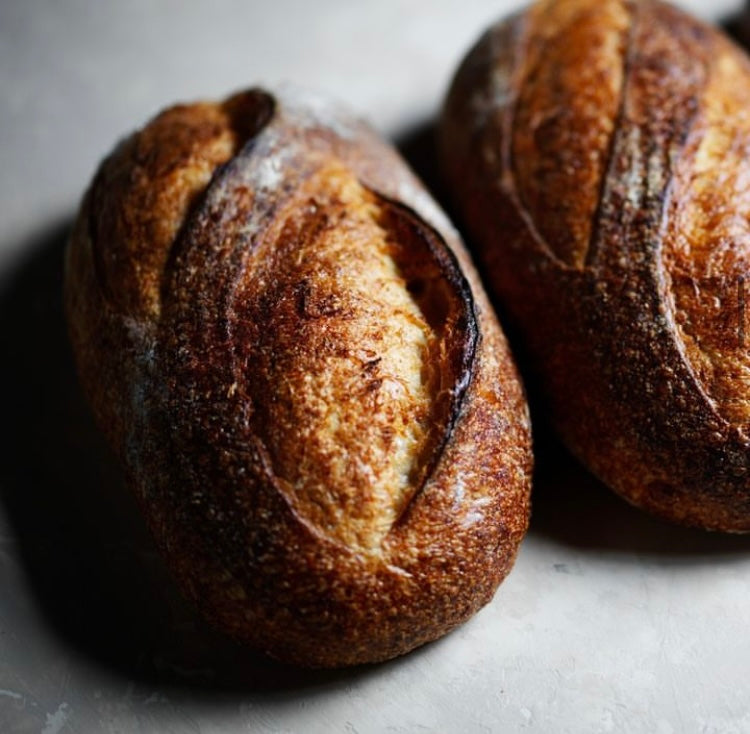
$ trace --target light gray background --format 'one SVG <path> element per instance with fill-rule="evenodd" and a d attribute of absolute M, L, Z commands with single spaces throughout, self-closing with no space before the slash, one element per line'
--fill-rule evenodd
<path fill-rule="evenodd" d="M 183 604 L 168 580 L 77 391 L 60 312 L 60 265 L 67 228 L 95 166 L 116 140 L 172 101 L 219 96 L 251 84 L 291 80 L 344 99 L 389 136 L 430 176 L 429 138 L 419 132 L 434 114 L 455 63 L 485 25 L 518 3 L 478 0 L 207 2 L 0 1 L 0 397 L 4 428 L 0 491 L 0 733 L 123 732 L 506 732 L 750 732 L 750 539 L 710 535 L 663 525 L 627 507 L 579 469 L 548 438 L 542 441 L 534 520 L 515 569 L 487 609 L 448 638 L 386 665 L 333 673 L 305 673 L 261 661 L 206 629 Z M 706 18 L 720 19 L 738 9 L 738 2 L 681 2 Z"/>

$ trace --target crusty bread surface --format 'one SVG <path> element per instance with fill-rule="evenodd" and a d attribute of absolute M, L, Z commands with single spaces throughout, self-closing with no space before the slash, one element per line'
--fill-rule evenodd
<path fill-rule="evenodd" d="M 750 348 L 746 335 L 745 279 L 750 265 L 750 65 L 746 55 L 716 30 L 657 0 L 544 0 L 491 27 L 464 59 L 447 96 L 440 126 L 441 159 L 456 202 L 493 291 L 520 335 L 546 408 L 570 449 L 596 474 L 632 503 L 673 521 L 722 531 L 750 531 Z"/>
<path fill-rule="evenodd" d="M 218 102 L 171 107 L 119 145 L 101 167 L 83 203 L 68 251 L 66 300 L 71 336 L 83 385 L 100 425 L 118 452 L 158 544 L 184 592 L 211 622 L 232 636 L 283 660 L 311 666 L 337 666 L 388 659 L 443 635 L 487 603 L 511 567 L 528 522 L 531 461 L 528 417 L 523 392 L 503 335 L 456 233 L 391 147 L 348 113 L 307 93 L 286 89 L 271 92 L 255 89 Z"/>

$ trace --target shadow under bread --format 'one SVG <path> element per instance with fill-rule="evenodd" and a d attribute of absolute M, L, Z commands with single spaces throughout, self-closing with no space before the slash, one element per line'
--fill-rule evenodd
<path fill-rule="evenodd" d="M 72 222 L 66 221 L 30 239 L 23 245 L 24 259 L 0 281 L 0 331 L 3 335 L 4 358 L 0 364 L 0 402 L 3 406 L 5 458 L 0 479 L 0 502 L 11 530 L 14 549 L 43 618 L 61 645 L 138 684 L 223 691 L 280 691 L 321 686 L 354 676 L 353 670 L 329 671 L 306 670 L 276 663 L 210 629 L 182 597 L 161 560 L 135 500 L 125 484 L 117 461 L 95 425 L 78 383 L 67 334 L 62 297 L 64 253 Z M 9 584 L 5 594 L 24 593 Z M 0 621 L 12 632 L 13 618 Z"/>

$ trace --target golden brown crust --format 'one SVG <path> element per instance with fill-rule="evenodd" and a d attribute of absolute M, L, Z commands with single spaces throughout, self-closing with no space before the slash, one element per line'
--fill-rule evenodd
<path fill-rule="evenodd" d="M 507 346 L 459 239 L 394 152 L 362 124 L 312 98 L 253 90 L 222 105 L 198 105 L 169 109 L 119 148 L 103 165 L 85 201 L 69 248 L 66 296 L 71 333 L 83 383 L 98 418 L 120 454 L 156 538 L 184 590 L 217 626 L 277 657 L 308 665 L 343 665 L 387 659 L 446 633 L 486 603 L 510 568 L 529 519 L 530 438 L 525 401 Z"/>
<path fill-rule="evenodd" d="M 597 474 L 633 503 L 676 521 L 726 531 L 750 531 L 747 347 L 738 340 L 739 294 L 748 256 L 746 202 L 749 65 L 743 54 L 717 32 L 660 1 L 566 0 L 550 8 L 545 2 L 492 28 L 466 57 L 447 98 L 441 128 L 441 154 L 457 200 L 487 268 L 493 286 L 522 331 L 556 424 L 572 450 Z M 573 101 L 566 116 L 564 135 L 553 127 L 550 139 L 528 143 L 528 123 L 519 118 L 526 108 L 549 110 L 559 103 L 562 89 Z M 568 49 L 581 47 L 585 33 L 611 40 L 591 45 L 584 63 L 604 76 L 598 96 L 585 89 L 576 103 L 573 72 L 582 59 Z M 597 23 L 572 25 L 557 18 L 586 7 Z M 543 61 L 530 63 L 541 32 L 550 40 Z M 575 177 L 559 174 L 570 160 L 569 150 L 577 150 Z M 610 137 L 591 141 L 591 119 Z M 578 196 L 577 182 L 585 183 L 577 210 L 568 203 Z M 543 192 L 544 206 L 524 193 L 529 190 Z M 594 208 L 589 197 L 598 191 Z"/>
<path fill-rule="evenodd" d="M 608 154 L 622 87 L 622 60 L 629 18 L 623 3 L 593 3 L 588 0 L 546 0 L 531 8 L 523 71 L 524 81 L 519 91 L 513 126 L 512 162 L 520 200 L 557 256 L 566 263 L 579 264 L 584 260 L 591 235 L 591 224 L 599 199 L 601 178 Z"/>

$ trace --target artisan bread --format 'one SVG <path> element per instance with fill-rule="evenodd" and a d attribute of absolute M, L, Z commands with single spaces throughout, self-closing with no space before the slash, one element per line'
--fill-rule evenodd
<path fill-rule="evenodd" d="M 82 383 L 100 426 L 115 448 L 163 555 L 182 589 L 210 622 L 239 640 L 282 660 L 310 666 L 342 666 L 391 658 L 448 632 L 488 602 L 512 565 L 528 522 L 531 461 L 528 415 L 524 395 L 504 337 L 457 234 L 392 148 L 348 113 L 314 95 L 284 88 L 273 92 L 255 89 L 220 102 L 171 107 L 122 143 L 102 164 L 82 204 L 67 254 L 66 303 L 71 337 Z"/>
<path fill-rule="evenodd" d="M 570 449 L 596 474 L 631 503 L 677 522 L 724 531 L 750 531 L 750 354 L 746 334 L 745 278 L 750 270 L 750 70 L 747 57 L 721 33 L 666 4 L 650 0 L 543 0 L 490 28 L 464 59 L 449 90 L 440 125 L 440 157 L 452 195 L 485 269 L 488 283 L 517 329 L 546 410 Z"/>

